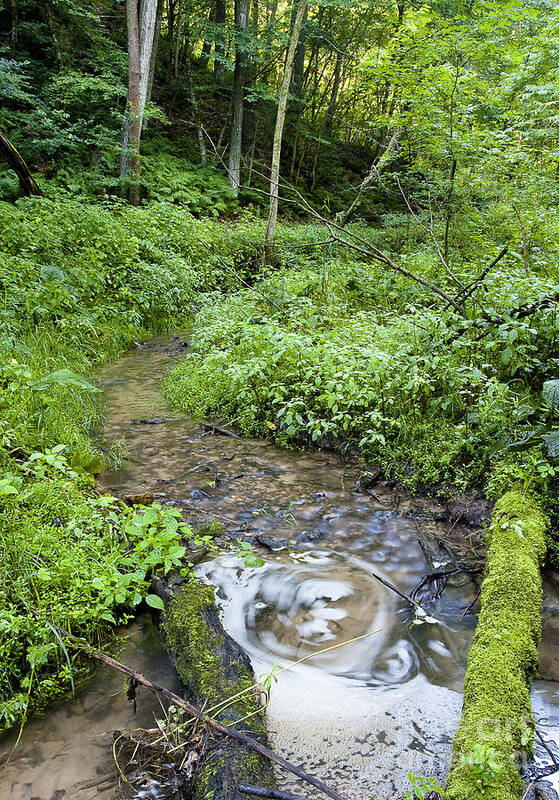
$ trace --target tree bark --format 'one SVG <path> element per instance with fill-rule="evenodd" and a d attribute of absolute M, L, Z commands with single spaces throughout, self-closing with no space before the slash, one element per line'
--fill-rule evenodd
<path fill-rule="evenodd" d="M 132 180 L 129 190 L 129 200 L 132 205 L 139 205 L 139 191 L 140 161 L 139 154 L 141 130 L 140 87 L 140 48 L 139 29 L 138 0 L 126 0 L 129 74 L 128 99 L 129 106 L 128 147 L 130 154 L 130 168 Z"/>
<path fill-rule="evenodd" d="M 141 0 L 139 18 L 139 62 L 140 76 L 139 85 L 140 105 L 139 109 L 140 113 L 140 127 L 141 129 L 145 107 L 148 97 L 152 61 L 157 23 L 158 9 L 158 0 Z"/>
<path fill-rule="evenodd" d="M 245 37 L 248 29 L 249 0 L 235 0 L 236 53 L 235 63 L 234 82 L 232 101 L 232 120 L 228 172 L 229 184 L 237 196 L 240 187 L 241 159 L 244 109 L 244 96 L 247 58 Z"/>
<path fill-rule="evenodd" d="M 10 167 L 17 175 L 22 193 L 28 196 L 42 196 L 43 194 L 39 186 L 33 177 L 25 161 L 3 132 L 0 129 L 0 153 L 5 159 Z"/>
<path fill-rule="evenodd" d="M 214 75 L 216 82 L 221 83 L 224 75 L 225 69 L 224 56 L 225 58 L 225 46 L 226 0 L 216 0 L 215 13 L 216 32 L 214 50 Z"/>
<path fill-rule="evenodd" d="M 290 39 L 282 82 L 280 89 L 274 136 L 271 170 L 270 193 L 270 203 L 265 245 L 265 262 L 269 263 L 272 253 L 276 230 L 279 199 L 279 186 L 280 166 L 283 132 L 285 120 L 288 96 L 291 80 L 295 55 L 307 6 L 307 0 L 298 0 L 295 17 Z"/>
<path fill-rule="evenodd" d="M 155 69 L 160 38 L 161 30 L 161 25 L 163 13 L 164 0 L 158 0 L 157 5 L 157 11 L 154 36 L 149 68 L 146 102 L 150 102 L 152 94 L 155 75 Z M 146 118 L 143 123 L 143 127 L 148 127 L 149 118 Z"/>
<path fill-rule="evenodd" d="M 204 37 L 200 60 L 201 66 L 205 69 L 207 69 L 208 63 L 210 58 L 212 47 L 212 40 L 208 31 Z M 211 8 L 209 12 L 208 21 L 211 26 L 215 22 L 215 8 Z"/>
<path fill-rule="evenodd" d="M 325 117 L 325 131 L 329 136 L 332 131 L 334 118 L 337 106 L 338 94 L 341 81 L 342 68 L 344 59 L 344 55 L 342 51 L 338 50 L 336 57 L 331 95 Z"/>
<path fill-rule="evenodd" d="M 128 126 L 125 122 L 123 133 L 123 151 L 125 156 L 121 158 L 121 174 L 125 173 L 128 153 L 130 158 L 130 171 L 132 179 L 129 191 L 129 200 L 131 204 L 138 205 L 140 197 L 139 179 L 140 175 L 140 143 L 143 117 L 148 95 L 157 20 L 158 4 L 157 0 L 142 0 L 139 7 L 138 0 L 126 0 L 129 74 L 128 107 Z"/>

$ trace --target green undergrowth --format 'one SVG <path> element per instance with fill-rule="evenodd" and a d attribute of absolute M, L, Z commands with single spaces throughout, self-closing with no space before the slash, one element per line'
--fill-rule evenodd
<path fill-rule="evenodd" d="M 538 655 L 537 649 L 541 634 L 542 583 L 539 569 L 545 554 L 545 535 L 547 520 L 533 496 L 523 491 L 515 490 L 506 493 L 495 506 L 492 523 L 487 536 L 487 561 L 481 593 L 481 612 L 469 656 L 465 681 L 462 719 L 454 741 L 452 766 L 444 797 L 450 800 L 521 800 L 525 788 L 518 773 L 523 755 L 530 751 L 533 735 L 529 688 L 531 679 L 537 673 Z"/>
<path fill-rule="evenodd" d="M 316 445 L 361 452 L 369 462 L 380 465 L 386 476 L 401 481 L 413 490 L 436 487 L 441 494 L 488 486 L 496 497 L 514 470 L 515 478 L 544 497 L 549 510 L 556 513 L 559 383 L 556 379 L 558 348 L 555 308 L 544 308 L 526 320 L 509 316 L 510 305 L 534 301 L 555 286 L 547 270 L 528 279 L 522 270 L 507 265 L 488 285 L 484 303 L 499 320 L 494 324 L 481 325 L 473 312 L 468 322 L 445 309 L 419 286 L 340 250 L 330 249 L 278 272 L 272 271 L 255 285 L 203 307 L 196 319 L 190 354 L 164 382 L 166 393 L 177 406 L 200 416 L 229 415 L 246 434 L 270 437 L 285 446 Z M 424 257 L 422 273 L 444 286 L 444 276 L 434 271 L 432 259 Z M 421 266 L 416 252 L 414 269 Z"/>
<path fill-rule="evenodd" d="M 136 210 L 118 202 L 89 204 L 66 199 L 26 199 L 13 204 L 0 203 L 0 549 L 5 567 L 0 584 L 0 731 L 15 724 L 71 688 L 71 675 L 77 678 L 81 662 L 69 654 L 72 670 L 51 626 L 60 626 L 97 641 L 107 637 L 115 623 L 125 621 L 147 594 L 151 572 L 176 566 L 187 529 L 178 530 L 174 509 L 130 511 L 110 499 L 97 497 L 92 476 L 107 460 L 92 443 L 91 434 L 103 416 L 100 394 L 91 382 L 95 367 L 117 356 L 137 339 L 186 324 L 195 312 L 201 296 L 241 286 L 240 281 L 260 269 L 263 234 L 263 224 L 248 216 L 229 226 L 207 219 L 197 219 L 172 203 L 157 203 Z M 279 238 L 286 246 L 321 236 L 320 231 L 286 229 Z M 33 620 L 31 609 L 39 611 L 40 622 Z M 143 530 L 142 538 L 134 535 L 136 528 Z"/>

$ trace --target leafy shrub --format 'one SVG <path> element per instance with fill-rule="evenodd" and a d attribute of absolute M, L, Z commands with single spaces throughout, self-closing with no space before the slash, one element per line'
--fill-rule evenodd
<path fill-rule="evenodd" d="M 265 278 L 252 290 L 245 289 L 217 304 L 209 305 L 198 315 L 192 351 L 165 383 L 169 397 L 179 406 L 197 414 L 225 413 L 235 417 L 247 433 L 272 436 L 284 443 L 300 441 L 336 447 L 359 448 L 368 458 L 381 464 L 387 473 L 415 488 L 431 484 L 464 487 L 483 485 L 493 465 L 531 428 L 537 430 L 545 417 L 546 431 L 554 427 L 549 407 L 543 408 L 539 389 L 555 369 L 556 342 L 553 309 L 544 309 L 527 321 L 507 317 L 502 290 L 495 285 L 491 298 L 496 314 L 501 306 L 504 321 L 482 330 L 473 323 L 457 325 L 456 316 L 416 301 L 416 287 L 399 294 L 400 306 L 371 301 L 371 292 L 386 279 L 378 268 L 335 255 L 324 264 L 309 263 Z M 502 277 L 520 297 L 549 290 L 549 278 L 533 278 L 528 288 L 521 273 L 508 272 Z M 556 473 L 542 438 L 532 442 L 551 480 Z"/>

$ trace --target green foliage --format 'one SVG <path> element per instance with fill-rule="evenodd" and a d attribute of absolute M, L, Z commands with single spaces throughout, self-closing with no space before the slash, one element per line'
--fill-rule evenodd
<path fill-rule="evenodd" d="M 254 287 L 203 308 L 197 318 L 191 353 L 164 384 L 169 397 L 184 409 L 201 415 L 226 414 L 235 417 L 246 433 L 269 436 L 284 444 L 301 442 L 323 446 L 359 448 L 368 459 L 382 465 L 387 473 L 414 488 L 427 485 L 468 487 L 483 484 L 495 465 L 525 433 L 553 426 L 550 406 L 542 404 L 540 388 L 555 370 L 556 338 L 553 308 L 532 316 L 529 323 L 506 316 L 510 294 L 521 301 L 547 291 L 548 277 L 534 275 L 528 287 L 520 270 L 508 266 L 495 275 L 494 289 L 488 287 L 487 303 L 503 321 L 484 327 L 481 337 L 474 319 L 465 325 L 452 314 L 431 305 L 431 297 L 369 265 L 334 250 L 322 263 L 308 259 L 279 274 L 272 273 Z M 555 480 L 555 467 L 541 437 L 531 440 L 531 450 L 542 462 L 536 489 L 543 490 Z M 513 350 L 514 358 L 502 360 L 507 347 Z M 422 270 L 434 273 L 424 260 Z M 414 269 L 420 269 L 419 249 Z"/>
<path fill-rule="evenodd" d="M 414 800 L 414 798 L 418 798 L 418 800 L 424 800 L 425 797 L 432 792 L 444 798 L 444 794 L 442 789 L 437 783 L 435 779 L 431 777 L 427 778 L 415 775 L 413 772 L 408 772 L 408 779 L 412 787 L 412 791 L 406 791 L 405 796 L 406 800 Z"/>
<path fill-rule="evenodd" d="M 247 271 L 263 229 L 251 220 L 239 221 L 234 232 L 210 220 L 198 220 L 171 204 L 155 204 L 145 209 L 131 209 L 119 203 L 89 206 L 73 200 L 21 200 L 14 206 L 0 203 L 0 334 L 0 467 L 0 548 L 5 568 L 0 583 L 0 700 L 1 728 L 10 727 L 70 687 L 72 675 L 82 667 L 73 655 L 69 664 L 52 626 L 62 626 L 90 639 L 106 638 L 114 624 L 127 620 L 143 597 L 152 608 L 161 610 L 161 600 L 148 591 L 152 573 L 186 566 L 183 540 L 191 536 L 175 509 L 156 506 L 128 510 L 111 498 L 96 496 L 91 473 L 100 470 L 101 460 L 90 441 L 91 428 L 100 418 L 99 392 L 88 378 L 94 366 L 114 357 L 134 340 L 170 325 L 180 326 L 192 315 L 198 291 L 240 285 L 239 271 Z M 215 524 L 194 537 L 199 545 L 212 547 Z M 297 241 L 298 232 L 284 233 L 284 242 Z M 31 609 L 38 610 L 40 621 L 33 620 Z"/>
<path fill-rule="evenodd" d="M 250 542 L 241 540 L 237 540 L 238 547 L 235 555 L 243 561 L 246 568 L 262 567 L 265 563 L 255 552 Z"/>
<path fill-rule="evenodd" d="M 464 758 L 464 763 L 469 769 L 470 775 L 473 782 L 479 789 L 480 794 L 484 794 L 487 789 L 495 787 L 498 776 L 502 769 L 497 760 L 497 753 L 494 748 L 490 747 L 486 744 L 473 744 L 471 754 Z"/>
<path fill-rule="evenodd" d="M 197 216 L 221 217 L 234 211 L 237 207 L 235 197 L 222 173 L 216 170 L 206 169 L 189 163 L 170 155 L 162 154 L 144 157 L 142 167 L 142 183 L 148 200 L 173 203 L 186 209 Z"/>
<path fill-rule="evenodd" d="M 180 541 L 191 535 L 175 508 L 157 507 L 128 509 L 112 497 L 96 495 L 68 465 L 59 447 L 45 453 L 33 453 L 24 465 L 25 481 L 18 476 L 7 476 L 0 485 L 0 551 L 4 568 L 0 582 L 0 730 L 10 727 L 57 695 L 69 689 L 71 673 L 60 643 L 52 634 L 53 626 L 63 627 L 90 640 L 107 634 L 111 625 L 126 621 L 146 595 L 149 604 L 159 609 L 148 592 L 152 574 L 157 570 L 165 573 L 180 564 L 185 551 Z M 72 671 L 83 669 L 77 656 L 71 656 Z"/>

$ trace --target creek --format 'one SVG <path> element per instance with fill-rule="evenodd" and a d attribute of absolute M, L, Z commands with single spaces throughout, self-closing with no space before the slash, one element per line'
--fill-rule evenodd
<path fill-rule="evenodd" d="M 378 483 L 372 494 L 359 490 L 360 465 L 331 453 L 286 451 L 264 440 L 218 435 L 211 427 L 169 409 L 159 382 L 185 350 L 179 338 L 160 337 L 99 370 L 97 382 L 106 391 L 107 413 L 104 440 L 125 442 L 127 458 L 120 469 L 102 475 L 100 489 L 121 496 L 152 495 L 157 502 L 174 504 L 198 520 L 222 519 L 231 540 L 251 540 L 265 566 L 248 569 L 237 555 L 216 556 L 196 567 L 200 578 L 214 586 L 225 629 L 248 652 L 257 676 L 311 657 L 273 679 L 267 717 L 271 747 L 356 800 L 384 800 L 401 796 L 408 787 L 407 773 L 436 776 L 443 783 L 449 764 L 451 741 L 460 717 L 462 684 L 467 653 L 475 625 L 475 614 L 464 612 L 475 598 L 476 584 L 462 570 L 450 576 L 445 590 L 435 599 L 427 586 L 418 595 L 432 621 L 419 624 L 408 604 L 373 577 L 376 572 L 409 594 L 425 575 L 442 570 L 451 571 L 471 550 L 466 529 L 440 521 L 440 508 Z M 64 703 L 27 726 L 10 764 L 3 769 L 0 799 L 53 800 L 111 797 L 112 783 L 94 785 L 110 772 L 111 749 L 103 732 L 119 727 L 150 724 L 158 704 L 143 696 L 135 722 L 121 692 L 123 679 L 102 668 L 77 701 Z M 541 670 L 547 679 L 533 684 L 533 705 L 543 736 L 559 745 L 559 643 L 558 639 L 559 583 L 554 575 L 547 576 Z M 148 615 L 131 624 L 122 659 L 154 680 L 176 690 L 176 679 Z M 282 787 L 302 790 L 282 774 Z"/>

